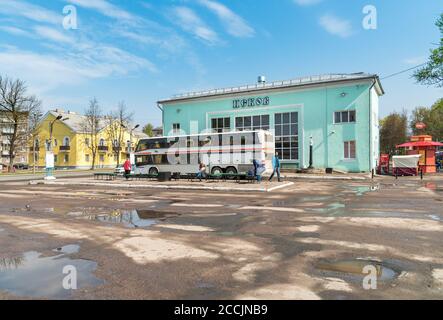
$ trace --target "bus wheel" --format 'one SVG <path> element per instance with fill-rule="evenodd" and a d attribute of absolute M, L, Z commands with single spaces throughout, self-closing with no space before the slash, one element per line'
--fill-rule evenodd
<path fill-rule="evenodd" d="M 226 171 L 227 174 L 232 174 L 234 175 L 238 173 L 237 169 L 234 167 L 228 167 Z"/>
<path fill-rule="evenodd" d="M 219 175 L 223 173 L 223 170 L 219 167 L 214 167 L 211 172 L 213 176 L 214 175 Z"/>
<path fill-rule="evenodd" d="M 157 168 L 150 168 L 149 173 L 151 175 L 158 175 L 159 172 Z"/>

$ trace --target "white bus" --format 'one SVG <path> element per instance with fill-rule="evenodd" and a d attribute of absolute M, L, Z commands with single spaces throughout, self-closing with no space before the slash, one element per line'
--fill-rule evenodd
<path fill-rule="evenodd" d="M 140 140 L 135 153 L 135 174 L 157 174 L 161 172 L 188 174 L 198 172 L 200 161 L 207 165 L 208 173 L 214 174 L 229 173 L 227 174 L 246 173 L 253 169 L 253 159 L 265 166 L 265 173 L 272 172 L 272 158 L 275 153 L 275 138 L 269 131 L 254 131 L 231 132 L 225 133 L 212 133 L 196 135 L 186 135 L 150 138 Z"/>

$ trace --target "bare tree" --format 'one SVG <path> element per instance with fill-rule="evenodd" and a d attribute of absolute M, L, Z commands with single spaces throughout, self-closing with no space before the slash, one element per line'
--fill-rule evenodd
<path fill-rule="evenodd" d="M 120 163 L 120 156 L 123 149 L 125 145 L 124 136 L 126 131 L 130 130 L 129 127 L 132 121 L 133 115 L 132 113 L 128 112 L 125 102 L 120 102 L 116 110 L 109 113 L 106 117 L 106 129 L 108 136 L 112 143 L 113 151 L 116 156 L 117 160 L 117 167 Z"/>
<path fill-rule="evenodd" d="M 42 118 L 43 114 L 43 113 L 40 106 L 39 106 L 35 108 L 35 110 L 29 115 L 28 124 L 28 136 L 29 136 L 32 143 L 31 152 L 32 150 L 33 164 L 33 173 L 37 172 L 36 171 L 36 155 L 38 155 L 40 146 L 40 142 L 38 143 L 35 141 L 41 141 L 38 139 L 40 132 L 38 126 Z"/>
<path fill-rule="evenodd" d="M 24 82 L 18 79 L 14 80 L 10 78 L 0 76 L 0 110 L 5 120 L 5 125 L 9 127 L 10 131 L 7 137 L 9 144 L 9 161 L 8 170 L 12 172 L 17 150 L 20 148 L 26 150 L 27 145 L 27 139 L 29 138 L 28 123 L 29 119 L 34 116 L 36 112 L 39 112 L 41 103 L 35 96 L 28 95 L 26 86 Z"/>
<path fill-rule="evenodd" d="M 86 137 L 87 141 L 84 142 L 86 147 L 91 151 L 92 159 L 92 163 L 91 170 L 95 169 L 97 155 L 98 153 L 98 136 L 101 130 L 103 129 L 102 124 L 102 116 L 101 109 L 96 98 L 93 98 L 89 103 L 88 109 L 85 112 L 85 121 L 82 125 L 81 128 Z"/>

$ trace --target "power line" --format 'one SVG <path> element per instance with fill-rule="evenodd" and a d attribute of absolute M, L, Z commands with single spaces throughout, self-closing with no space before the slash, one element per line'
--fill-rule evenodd
<path fill-rule="evenodd" d="M 392 74 L 385 77 L 381 78 L 381 80 L 387 79 L 393 77 L 407 72 L 423 66 L 428 64 L 427 62 L 422 64 L 421 64 L 405 70 Z"/>

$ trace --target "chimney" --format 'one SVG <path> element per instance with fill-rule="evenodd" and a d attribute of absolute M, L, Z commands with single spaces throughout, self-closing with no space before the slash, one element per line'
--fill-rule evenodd
<path fill-rule="evenodd" d="M 258 79 L 258 84 L 263 85 L 266 83 L 266 77 L 264 76 L 259 76 Z"/>

